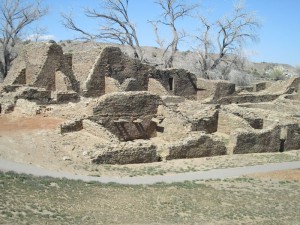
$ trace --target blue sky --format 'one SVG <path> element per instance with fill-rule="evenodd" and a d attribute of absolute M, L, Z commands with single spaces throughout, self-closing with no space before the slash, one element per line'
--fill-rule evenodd
<path fill-rule="evenodd" d="M 259 39 L 261 39 L 256 43 L 246 45 L 246 50 L 249 54 L 250 59 L 257 62 L 269 62 L 284 63 L 294 65 L 300 64 L 300 0 L 248 0 L 246 3 L 248 9 L 252 11 L 256 11 L 262 22 L 262 26 L 258 33 Z M 73 16 L 80 26 L 90 31 L 97 31 L 98 24 L 85 17 L 82 12 L 82 8 L 86 7 L 93 8 L 98 8 L 100 0 L 44 0 L 50 10 L 49 14 L 40 21 L 39 25 L 47 27 L 48 35 L 53 35 L 53 39 L 57 41 L 69 39 L 73 39 L 78 35 L 71 31 L 67 30 L 62 26 L 60 12 L 68 13 L 72 11 Z M 146 20 L 157 19 L 160 13 L 159 8 L 154 2 L 154 0 L 130 0 L 129 13 L 132 21 L 136 24 L 137 30 L 141 45 L 148 46 L 156 46 L 154 33 L 151 26 Z M 234 0 L 186 0 L 185 2 L 189 4 L 195 3 L 200 4 L 200 13 L 206 15 L 211 21 L 231 11 Z M 184 29 L 188 32 L 193 33 L 198 32 L 197 22 L 192 18 L 188 18 L 178 23 L 179 27 Z M 181 50 L 187 50 L 190 45 L 189 41 L 181 44 Z M 162 35 L 168 36 L 169 32 L 165 30 Z"/>

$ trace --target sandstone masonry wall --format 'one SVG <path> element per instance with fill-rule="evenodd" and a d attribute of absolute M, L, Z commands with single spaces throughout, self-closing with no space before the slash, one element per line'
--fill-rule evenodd
<path fill-rule="evenodd" d="M 187 70 L 179 69 L 170 69 L 168 70 L 156 70 L 151 72 L 150 78 L 154 79 L 160 83 L 162 87 L 166 90 L 169 95 L 181 96 L 187 98 L 187 99 L 196 100 L 197 96 L 197 79 L 195 75 L 186 71 Z M 153 89 L 155 90 L 153 91 L 160 93 L 164 93 L 164 90 Z M 154 88 L 156 87 L 152 86 L 150 89 L 150 90 Z M 158 85 L 156 85 L 157 89 Z M 154 81 L 152 84 L 153 85 Z"/>
<path fill-rule="evenodd" d="M 112 133 L 116 135 L 120 140 L 125 141 L 137 139 L 147 139 L 156 135 L 156 130 L 157 124 L 151 120 L 156 116 L 158 107 L 161 103 L 161 99 L 157 95 L 153 95 L 149 93 L 145 92 L 127 92 L 123 93 L 114 93 L 106 95 L 100 98 L 97 106 L 93 110 L 93 116 L 90 117 L 91 120 L 96 122 L 102 125 L 106 128 Z"/>

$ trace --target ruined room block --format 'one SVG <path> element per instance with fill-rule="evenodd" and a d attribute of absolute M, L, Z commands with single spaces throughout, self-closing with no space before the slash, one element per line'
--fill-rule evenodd
<path fill-rule="evenodd" d="M 169 95 L 181 96 L 186 98 L 188 99 L 195 100 L 197 97 L 197 79 L 195 75 L 185 70 L 181 69 L 169 69 L 167 70 L 156 70 L 151 72 L 150 78 L 155 80 L 161 84 L 159 86 L 155 81 L 151 81 L 151 86 L 149 87 L 149 91 L 155 93 L 162 94 L 166 93 Z M 161 90 L 163 86 L 164 90 Z"/>
<path fill-rule="evenodd" d="M 197 93 L 197 100 L 203 100 L 208 99 L 212 103 L 216 103 L 218 99 L 222 98 L 223 97 L 233 95 L 235 92 L 235 84 L 231 83 L 227 81 L 215 80 L 209 80 L 198 78 L 197 83 L 198 92 Z"/>
<path fill-rule="evenodd" d="M 161 103 L 161 99 L 157 95 L 153 95 L 147 92 L 123 92 L 121 93 L 114 93 L 103 96 L 99 99 L 99 103 L 93 110 L 93 116 L 90 117 L 91 120 L 96 122 L 102 125 L 115 135 L 122 141 L 125 141 L 137 139 L 147 139 L 152 137 L 156 135 L 156 123 L 152 121 L 152 118 L 156 116 L 157 111 L 158 107 Z"/>

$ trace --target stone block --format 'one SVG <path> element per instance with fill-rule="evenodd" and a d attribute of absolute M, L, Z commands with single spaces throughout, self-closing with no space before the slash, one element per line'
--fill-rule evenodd
<path fill-rule="evenodd" d="M 67 121 L 62 124 L 61 124 L 60 128 L 61 134 L 63 134 L 71 132 L 79 131 L 83 129 L 83 123 L 81 119 L 77 119 L 73 120 Z"/>

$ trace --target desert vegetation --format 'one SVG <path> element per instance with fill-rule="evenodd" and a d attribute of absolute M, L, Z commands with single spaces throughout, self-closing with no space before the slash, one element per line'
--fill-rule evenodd
<path fill-rule="evenodd" d="M 105 185 L 93 182 L 87 183 L 75 181 L 33 177 L 0 172 L 0 220 L 2 224 L 18 224 L 22 223 L 33 224 L 142 224 L 193 224 L 197 223 L 214 224 L 297 224 L 300 218 L 297 209 L 299 205 L 299 181 L 292 178 L 275 180 L 254 178 L 248 177 L 233 179 L 200 181 L 169 184 L 160 184 L 148 186 L 128 186 L 113 184 Z M 291 174 L 299 174 L 299 171 L 295 171 Z"/>

